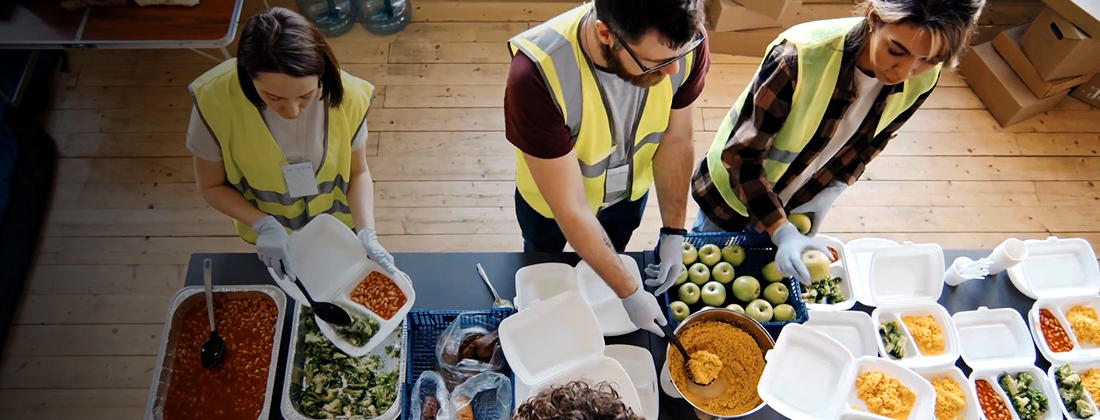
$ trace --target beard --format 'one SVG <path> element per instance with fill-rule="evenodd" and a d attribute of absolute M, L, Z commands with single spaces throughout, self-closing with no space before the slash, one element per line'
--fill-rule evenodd
<path fill-rule="evenodd" d="M 603 57 L 607 64 L 607 70 L 617 76 L 621 79 L 641 88 L 649 88 L 661 82 L 665 77 L 663 73 L 656 71 L 646 74 L 638 75 L 634 75 L 628 72 L 619 56 L 615 53 L 617 49 L 605 44 L 600 44 L 600 50 Z"/>

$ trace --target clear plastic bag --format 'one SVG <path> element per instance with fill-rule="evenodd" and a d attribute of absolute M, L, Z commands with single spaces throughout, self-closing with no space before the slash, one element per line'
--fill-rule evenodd
<path fill-rule="evenodd" d="M 511 417 L 512 409 L 512 384 L 509 378 L 497 372 L 484 372 L 471 378 L 464 383 L 456 387 L 451 394 L 451 405 L 454 410 L 456 420 L 507 419 Z"/>
<path fill-rule="evenodd" d="M 434 396 L 438 405 L 438 410 L 434 420 L 454 420 L 454 416 L 449 393 L 444 381 L 440 375 L 434 371 L 425 371 L 420 376 L 415 383 L 412 392 L 409 403 L 410 420 L 421 420 L 423 415 L 423 408 L 424 398 L 429 395 Z"/>
<path fill-rule="evenodd" d="M 499 340 L 494 340 L 492 345 L 480 346 L 474 346 L 471 334 L 477 334 L 486 339 L 494 337 L 498 325 L 494 321 L 483 315 L 475 314 L 460 314 L 450 326 L 441 334 L 436 347 L 436 354 L 439 371 L 450 390 L 483 372 L 501 372 L 504 365 L 504 356 L 499 344 Z M 463 349 L 469 354 L 474 347 L 479 351 L 480 356 L 489 356 L 484 358 L 487 362 L 473 358 L 463 357 Z"/>

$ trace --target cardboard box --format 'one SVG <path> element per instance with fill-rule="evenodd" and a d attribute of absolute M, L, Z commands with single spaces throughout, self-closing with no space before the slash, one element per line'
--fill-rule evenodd
<path fill-rule="evenodd" d="M 1095 108 L 1100 108 L 1100 75 L 1096 75 L 1090 80 L 1073 91 L 1071 96 L 1088 104 Z"/>
<path fill-rule="evenodd" d="M 992 44 L 1000 55 L 1038 98 L 1045 98 L 1064 91 L 1069 90 L 1089 80 L 1093 75 L 1086 75 L 1049 81 L 1044 81 L 1033 64 L 1028 59 L 1019 43 L 1020 39 L 1028 28 L 1027 24 L 999 33 Z"/>
<path fill-rule="evenodd" d="M 785 16 L 789 13 L 795 2 L 794 0 L 737 0 L 737 3 L 752 11 L 778 22 L 781 22 Z"/>
<path fill-rule="evenodd" d="M 1082 29 L 1087 33 L 1100 38 L 1100 1 L 1094 0 L 1044 0 L 1045 4 L 1059 14 L 1065 17 L 1076 26 Z"/>
<path fill-rule="evenodd" d="M 1047 6 L 1039 15 L 1022 37 L 1020 43 L 1027 56 L 1044 80 L 1048 81 L 1100 72 L 1100 40 L 1095 39 Z"/>
<path fill-rule="evenodd" d="M 1069 92 L 1064 91 L 1046 98 L 1037 98 L 1001 57 L 989 42 L 974 47 L 959 65 L 959 69 L 974 92 L 986 106 L 988 110 L 1002 126 L 1006 127 L 1051 109 L 1067 96 Z"/>
<path fill-rule="evenodd" d="M 756 57 L 763 57 L 769 44 L 773 41 L 784 31 L 795 24 L 798 10 L 802 7 L 802 0 L 792 0 L 788 13 L 779 22 L 781 26 L 776 27 L 728 32 L 715 31 L 713 27 L 708 27 L 708 42 L 711 53 Z"/>
<path fill-rule="evenodd" d="M 781 26 L 779 22 L 759 13 L 750 10 L 732 0 L 707 0 L 706 10 L 709 32 L 724 32 L 775 27 Z"/>

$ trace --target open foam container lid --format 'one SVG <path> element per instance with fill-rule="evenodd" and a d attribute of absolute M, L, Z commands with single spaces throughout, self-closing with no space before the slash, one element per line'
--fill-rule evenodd
<path fill-rule="evenodd" d="M 543 382 L 565 371 L 569 363 L 580 363 L 586 358 L 603 355 L 605 344 L 595 313 L 578 292 L 568 291 L 534 305 L 503 320 L 499 328 L 499 335 L 503 352 L 518 380 L 530 385 Z"/>
<path fill-rule="evenodd" d="M 327 214 L 322 214 L 315 217 L 301 229 L 290 234 L 288 246 L 290 264 L 298 278 L 309 291 L 313 298 L 318 301 L 331 301 L 350 280 L 367 266 L 369 260 L 365 249 L 352 230 L 334 217 Z M 303 305 L 310 306 L 305 298 L 291 279 L 283 279 L 275 277 L 276 282 L 283 288 L 285 292 Z"/>
<path fill-rule="evenodd" d="M 804 325 L 820 332 L 841 343 L 854 357 L 869 356 L 878 356 L 878 351 L 877 343 L 878 339 L 871 316 L 864 312 L 858 311 L 811 311 L 809 320 Z"/>
<path fill-rule="evenodd" d="M 1007 308 L 991 309 L 980 307 L 976 310 L 958 312 L 952 316 L 960 339 L 960 349 L 963 360 L 975 371 L 988 370 L 1033 365 L 1035 360 L 1035 350 L 1029 330 L 1020 314 L 1015 310 Z"/>
<path fill-rule="evenodd" d="M 1094 250 L 1087 240 L 1078 238 L 1060 239 L 1056 237 L 1050 237 L 1045 240 L 1024 240 L 1029 255 L 1019 264 L 1009 269 L 1009 276 L 1022 292 L 1035 299 L 1049 299 L 1074 296 L 1096 295 L 1100 290 L 1100 271 Z"/>
<path fill-rule="evenodd" d="M 935 303 L 940 297 L 943 291 L 945 266 L 943 250 L 938 244 L 916 244 L 905 242 L 899 246 L 877 249 L 872 256 L 868 281 L 872 298 L 878 306 L 895 306 L 926 303 Z"/>
<path fill-rule="evenodd" d="M 787 324 L 773 349 L 765 354 L 766 366 L 758 384 L 758 393 L 762 400 L 779 413 L 791 419 L 837 418 L 845 403 L 841 393 L 846 389 L 837 385 L 854 359 L 851 353 L 838 341 L 812 328 L 799 324 Z"/>

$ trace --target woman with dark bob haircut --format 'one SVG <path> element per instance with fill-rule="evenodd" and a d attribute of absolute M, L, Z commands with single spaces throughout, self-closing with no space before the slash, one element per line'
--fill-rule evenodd
<path fill-rule="evenodd" d="M 298 230 L 318 214 L 330 214 L 356 231 L 370 258 L 391 273 L 408 278 L 396 268 L 391 255 L 379 244 L 375 229 L 372 180 L 367 165 L 365 147 L 367 133 L 366 118 L 375 87 L 369 83 L 342 71 L 331 49 L 315 26 L 296 12 L 276 7 L 251 17 L 243 29 L 236 58 L 225 61 L 196 79 L 189 87 L 195 101 L 187 136 L 187 147 L 192 151 L 196 180 L 204 200 L 220 212 L 232 218 L 238 234 L 247 242 L 256 244 L 259 259 L 282 276 L 293 274 L 287 255 L 288 232 Z"/>

